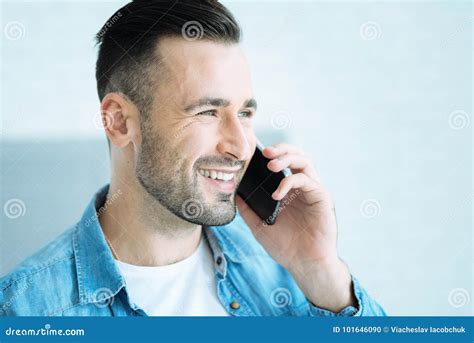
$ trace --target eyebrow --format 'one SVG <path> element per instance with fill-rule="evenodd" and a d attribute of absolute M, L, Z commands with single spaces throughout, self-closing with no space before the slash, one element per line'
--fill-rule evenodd
<path fill-rule="evenodd" d="M 230 105 L 230 101 L 226 99 L 220 98 L 205 97 L 196 101 L 185 107 L 184 111 L 189 112 L 193 111 L 197 108 L 207 106 L 222 107 L 226 107 Z M 256 99 L 252 98 L 247 100 L 243 104 L 242 108 L 252 108 L 257 111 L 257 104 Z"/>

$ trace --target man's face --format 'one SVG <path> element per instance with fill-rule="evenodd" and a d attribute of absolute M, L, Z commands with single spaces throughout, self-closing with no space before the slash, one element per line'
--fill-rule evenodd
<path fill-rule="evenodd" d="M 187 41 L 179 37 L 161 39 L 158 48 L 161 61 L 158 71 L 157 89 L 153 95 L 153 108 L 149 114 L 149 120 L 141 121 L 141 145 L 137 148 L 136 175 L 144 189 L 175 215 L 190 222 L 202 225 L 222 225 L 231 222 L 236 213 L 235 200 L 236 189 L 253 154 L 256 143 L 252 123 L 255 112 L 249 68 L 239 46 L 205 41 Z"/>

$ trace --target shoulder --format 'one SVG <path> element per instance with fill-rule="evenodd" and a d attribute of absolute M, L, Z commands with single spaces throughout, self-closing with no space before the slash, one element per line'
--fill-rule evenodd
<path fill-rule="evenodd" d="M 12 271 L 0 279 L 0 314 L 5 315 L 53 315 L 56 309 L 71 306 L 71 294 L 75 294 L 73 289 L 76 285 L 74 281 L 76 273 L 74 259 L 73 242 L 72 238 L 76 226 L 72 226 L 41 249 L 23 261 Z"/>

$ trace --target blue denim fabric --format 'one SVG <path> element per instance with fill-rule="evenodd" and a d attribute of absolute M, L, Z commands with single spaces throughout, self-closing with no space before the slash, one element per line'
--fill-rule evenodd
<path fill-rule="evenodd" d="M 78 223 L 63 233 L 53 241 L 23 262 L 13 271 L 0 279 L 0 314 L 10 316 L 146 316 L 147 314 L 133 303 L 128 296 L 126 284 L 116 265 L 105 239 L 97 217 L 97 210 L 104 204 L 108 190 L 108 185 L 97 192 Z M 287 270 L 274 261 L 254 238 L 250 230 L 238 213 L 236 217 L 229 225 L 217 227 L 206 227 L 204 231 L 214 257 L 215 277 L 218 296 L 222 304 L 231 315 L 236 316 L 372 316 L 385 315 L 384 311 L 366 292 L 360 285 L 356 278 L 352 277 L 354 293 L 358 302 L 357 308 L 350 306 L 337 313 L 316 307 L 308 301 Z"/>

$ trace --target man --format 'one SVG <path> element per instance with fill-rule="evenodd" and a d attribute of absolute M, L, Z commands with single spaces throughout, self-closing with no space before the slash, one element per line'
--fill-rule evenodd
<path fill-rule="evenodd" d="M 133 1 L 115 13 L 96 36 L 100 45 L 96 73 L 98 89 L 106 134 L 109 141 L 112 167 L 111 182 L 95 195 L 80 221 L 1 280 L 1 312 L 7 315 L 65 315 L 136 316 L 140 315 L 277 316 L 335 316 L 385 315 L 383 309 L 368 296 L 338 256 L 336 245 L 336 220 L 332 201 L 309 160 L 300 149 L 286 144 L 266 148 L 263 153 L 271 160 L 267 166 L 274 173 L 288 167 L 294 174 L 285 178 L 272 196 L 285 202 L 274 226 L 266 226 L 235 192 L 257 145 L 252 123 L 257 107 L 252 91 L 249 68 L 239 44 L 240 28 L 229 11 L 215 0 L 201 1 Z"/>

